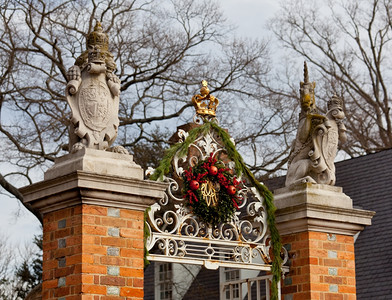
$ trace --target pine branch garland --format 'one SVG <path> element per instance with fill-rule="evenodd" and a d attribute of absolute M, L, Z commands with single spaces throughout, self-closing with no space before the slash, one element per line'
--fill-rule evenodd
<path fill-rule="evenodd" d="M 273 203 L 273 194 L 266 186 L 261 184 L 254 176 L 253 174 L 245 164 L 241 155 L 239 154 L 231 140 L 229 134 L 215 123 L 211 123 L 212 127 L 219 135 L 230 159 L 235 162 L 235 166 L 238 177 L 242 174 L 249 179 L 250 183 L 256 188 L 260 195 L 264 197 L 268 217 L 267 220 L 270 232 L 272 249 L 274 257 L 271 270 L 273 275 L 273 280 L 271 288 L 272 294 L 272 299 L 277 299 L 278 291 L 277 285 L 281 277 L 281 263 L 282 265 L 281 250 L 282 246 L 280 236 L 276 226 L 275 217 L 275 213 L 276 209 Z"/>
<path fill-rule="evenodd" d="M 150 263 L 147 257 L 149 255 L 149 251 L 148 251 L 146 246 L 147 240 L 150 236 L 150 234 L 151 234 L 146 221 L 144 223 L 144 260 L 144 268 L 146 268 Z M 151 207 L 148 207 L 144 212 L 144 220 L 147 220 L 149 211 L 151 210 Z"/>
<path fill-rule="evenodd" d="M 188 147 L 195 141 L 197 137 L 201 135 L 205 135 L 211 128 L 211 123 L 209 122 L 204 124 L 189 131 L 188 136 L 183 143 L 177 143 L 166 150 L 165 155 L 158 167 L 151 176 L 150 179 L 155 181 L 159 180 L 163 180 L 163 176 L 170 172 L 171 162 L 175 155 L 178 153 L 178 156 L 181 157 L 187 155 Z"/>

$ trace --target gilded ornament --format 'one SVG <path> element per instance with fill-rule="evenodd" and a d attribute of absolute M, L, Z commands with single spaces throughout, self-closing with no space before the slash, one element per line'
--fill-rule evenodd
<path fill-rule="evenodd" d="M 216 110 L 219 104 L 219 100 L 215 97 L 210 94 L 210 90 L 209 90 L 207 81 L 203 80 L 201 83 L 202 86 L 200 90 L 200 94 L 197 94 L 192 97 L 192 102 L 196 110 L 196 115 L 203 117 L 215 117 L 216 115 Z"/>
<path fill-rule="evenodd" d="M 215 206 L 218 204 L 217 193 L 215 189 L 214 184 L 209 180 L 205 181 L 207 182 L 202 183 L 201 188 L 202 197 L 206 202 L 208 206 Z"/>
<path fill-rule="evenodd" d="M 235 212 L 241 203 L 241 198 L 237 193 L 242 184 L 229 170 L 223 162 L 219 160 L 211 153 L 209 158 L 198 162 L 197 164 L 183 171 L 182 175 L 184 182 L 184 198 L 188 201 L 188 206 L 192 209 L 193 213 L 206 223 L 217 226 L 220 223 L 228 221 L 233 218 Z M 196 184 L 200 182 L 200 187 Z M 212 174 L 209 170 L 213 170 Z"/>

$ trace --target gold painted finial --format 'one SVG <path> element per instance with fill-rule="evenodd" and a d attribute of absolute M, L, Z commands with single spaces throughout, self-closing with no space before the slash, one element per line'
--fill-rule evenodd
<path fill-rule="evenodd" d="M 97 31 L 102 32 L 103 30 L 102 25 L 100 21 L 96 20 L 96 24 L 94 28 L 94 31 Z"/>
<path fill-rule="evenodd" d="M 200 116 L 210 116 L 214 117 L 216 114 L 216 109 L 219 103 L 219 100 L 210 94 L 210 90 L 209 90 L 207 81 L 203 80 L 201 83 L 202 86 L 200 90 L 200 94 L 194 95 L 192 98 L 192 102 L 196 110 L 196 114 Z"/>
<path fill-rule="evenodd" d="M 209 94 L 209 90 L 207 81 L 205 80 L 204 79 L 201 83 L 202 86 L 200 90 L 200 94 L 204 97 L 208 95 Z"/>

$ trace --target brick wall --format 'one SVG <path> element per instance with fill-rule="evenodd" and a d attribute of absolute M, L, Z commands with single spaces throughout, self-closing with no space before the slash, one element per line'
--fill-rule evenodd
<path fill-rule="evenodd" d="M 144 215 L 142 211 L 138 211 L 83 204 L 44 214 L 43 243 L 43 299 L 57 299 L 61 300 L 82 299 L 100 300 L 131 299 L 143 299 L 143 223 Z"/>
<path fill-rule="evenodd" d="M 289 253 L 290 261 L 290 273 L 285 277 L 282 287 L 282 292 L 284 300 L 303 300 L 307 299 L 328 300 L 356 300 L 355 273 L 354 238 L 350 236 L 309 231 L 283 236 L 282 241 Z"/>

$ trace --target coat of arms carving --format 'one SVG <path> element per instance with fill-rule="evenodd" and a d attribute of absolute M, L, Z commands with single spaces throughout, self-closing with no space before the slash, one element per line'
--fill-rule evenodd
<path fill-rule="evenodd" d="M 87 127 L 93 130 L 101 130 L 106 127 L 109 120 L 109 112 L 111 111 L 110 98 L 110 93 L 107 87 L 101 82 L 96 85 L 90 84 L 80 89 L 79 104 L 79 109 L 82 117 Z"/>
<path fill-rule="evenodd" d="M 120 88 L 120 80 L 114 73 L 116 66 L 113 59 L 113 55 L 108 51 L 108 36 L 103 31 L 101 24 L 98 21 L 93 31 L 87 36 L 87 50 L 82 53 L 77 59 L 74 66 L 71 67 L 67 73 L 68 81 L 66 92 L 66 97 L 72 111 L 72 115 L 70 127 L 70 152 L 75 152 L 85 147 L 102 150 L 110 150 L 122 153 L 128 153 L 123 147 L 119 146 L 109 149 L 117 136 L 119 122 L 118 115 Z"/>

